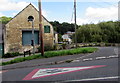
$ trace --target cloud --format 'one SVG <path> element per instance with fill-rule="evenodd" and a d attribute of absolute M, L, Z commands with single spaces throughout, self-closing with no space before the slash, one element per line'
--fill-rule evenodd
<path fill-rule="evenodd" d="M 0 10 L 1 12 L 7 11 L 7 12 L 11 11 L 15 11 L 16 12 L 12 13 L 12 16 L 18 15 L 16 14 L 26 7 L 29 3 L 28 3 L 25 1 L 20 1 L 22 2 L 18 1 L 20 2 L 15 2 L 15 0 L 14 1 L 10 0 L 0 0 Z M 48 14 L 48 11 L 42 10 L 42 13 L 46 18 Z M 37 9 L 38 11 L 38 7 L 37 6 L 33 4 Z M 0 13 L 0 16 L 4 16 L 2 15 L 4 14 Z"/>
<path fill-rule="evenodd" d="M 42 10 L 42 15 L 46 17 L 48 17 L 48 12 L 44 10 Z"/>
<path fill-rule="evenodd" d="M 50 12 L 43 9 L 42 10 L 42 15 L 46 17 L 48 16 L 48 12 L 49 14 Z M 38 7 L 37 6 L 33 4 L 34 7 L 39 11 Z"/>
<path fill-rule="evenodd" d="M 11 14 L 14 16 L 15 16 L 18 14 L 16 13 Z"/>
<path fill-rule="evenodd" d="M 0 0 L 0 11 L 20 11 L 21 10 L 29 4 L 30 3 L 24 2 L 26 1 L 18 2 L 13 2 L 9 0 Z"/>
<path fill-rule="evenodd" d="M 120 0 L 77 0 L 77 2 L 118 2 Z M 42 2 L 73 2 L 73 0 L 42 0 Z M 27 2 L 37 2 L 37 0 L 24 0 Z M 15 1 L 25 1 L 23 0 L 12 0 Z"/>
<path fill-rule="evenodd" d="M 116 20 L 118 16 L 118 8 L 113 6 L 112 7 L 104 8 L 96 8 L 88 7 L 86 11 L 86 17 L 90 19 L 88 20 L 102 20 L 100 21 L 104 20 L 102 21 L 111 20 Z"/>
<path fill-rule="evenodd" d="M 100 8 L 89 7 L 86 9 L 85 16 L 86 17 L 81 18 L 77 18 L 77 24 L 82 25 L 82 24 L 93 23 L 97 23 L 103 21 L 112 21 L 110 20 L 114 21 L 118 19 L 118 8 L 114 6 L 110 6 L 112 7 Z"/>

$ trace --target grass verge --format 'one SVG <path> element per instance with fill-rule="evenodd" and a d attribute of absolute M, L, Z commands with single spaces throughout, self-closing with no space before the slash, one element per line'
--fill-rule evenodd
<path fill-rule="evenodd" d="M 85 48 L 78 48 L 67 50 L 55 51 L 51 51 L 45 52 L 44 56 L 39 55 L 41 54 L 37 55 L 34 55 L 26 57 L 14 58 L 16 59 L 6 62 L 4 62 L 0 63 L 0 65 L 6 65 L 10 64 L 17 63 L 30 60 L 34 59 L 45 58 L 53 57 L 58 56 L 71 55 L 83 53 L 92 53 L 98 50 L 97 48 L 87 47 Z"/>

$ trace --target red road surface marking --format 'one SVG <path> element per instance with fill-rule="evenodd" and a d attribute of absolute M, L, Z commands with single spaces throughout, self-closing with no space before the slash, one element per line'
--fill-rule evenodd
<path fill-rule="evenodd" d="M 9 71 L 7 70 L 3 71 L 0 71 L 0 73 L 3 73 Z"/>
<path fill-rule="evenodd" d="M 57 75 L 62 74 L 73 72 L 80 71 L 84 70 L 97 68 L 101 67 L 105 67 L 107 65 L 97 65 L 95 66 L 86 66 L 80 67 L 82 66 L 78 67 L 69 67 L 55 68 L 46 68 L 36 69 L 34 70 L 26 76 L 23 80 L 30 80 L 34 79 L 41 78 L 49 76 Z"/>

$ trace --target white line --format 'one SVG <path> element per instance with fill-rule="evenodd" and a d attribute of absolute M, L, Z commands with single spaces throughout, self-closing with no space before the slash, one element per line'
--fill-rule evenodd
<path fill-rule="evenodd" d="M 79 62 L 81 60 L 74 60 L 71 62 Z"/>
<path fill-rule="evenodd" d="M 119 78 L 119 76 L 114 76 L 112 77 L 107 77 L 95 78 L 84 79 L 76 80 L 68 80 L 64 82 L 76 81 L 88 81 L 99 80 L 108 79 L 112 79 Z"/>
<path fill-rule="evenodd" d="M 107 57 L 105 57 L 96 57 L 96 59 L 103 59 Z"/>
<path fill-rule="evenodd" d="M 91 58 L 87 58 L 89 59 L 83 59 L 83 61 L 94 60 Z"/>
<path fill-rule="evenodd" d="M 110 56 L 107 58 L 111 58 L 118 57 L 118 55 L 113 55 L 115 56 Z"/>

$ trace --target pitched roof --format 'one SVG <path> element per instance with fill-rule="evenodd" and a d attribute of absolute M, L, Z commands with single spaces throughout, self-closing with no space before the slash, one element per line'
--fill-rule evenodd
<path fill-rule="evenodd" d="M 31 3 L 27 6 L 15 16 L 9 21 L 6 25 L 13 19 L 16 17 L 29 6 L 31 5 L 36 11 L 38 11 L 39 14 L 39 12 L 33 5 L 33 3 L 32 5 Z M 42 15 L 43 18 L 52 25 L 46 18 Z"/>

